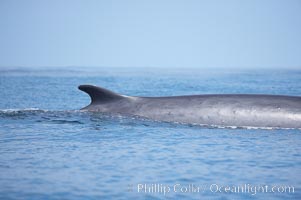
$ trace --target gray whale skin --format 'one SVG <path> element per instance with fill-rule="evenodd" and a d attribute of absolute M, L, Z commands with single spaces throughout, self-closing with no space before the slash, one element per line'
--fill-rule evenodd
<path fill-rule="evenodd" d="M 219 94 L 180 96 L 158 97 L 141 97 L 121 95 L 100 87 L 89 85 L 80 85 L 78 88 L 91 96 L 91 103 L 86 107 L 82 108 L 82 110 L 115 114 L 138 116 L 154 120 L 170 122 L 174 122 L 214 126 L 235 127 L 249 127 L 294 128 L 301 129 L 301 96 L 295 96 L 268 95 L 240 94 Z"/>

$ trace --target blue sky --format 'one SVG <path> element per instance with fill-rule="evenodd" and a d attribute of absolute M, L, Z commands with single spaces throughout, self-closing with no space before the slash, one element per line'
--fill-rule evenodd
<path fill-rule="evenodd" d="M 152 67 L 193 67 L 208 68 L 212 67 L 269 68 L 301 68 L 301 0 L 210 0 L 206 1 L 196 0 L 184 0 L 180 1 L 172 0 L 118 0 L 97 1 L 89 0 L 35 0 L 18 1 L 12 0 L 0 0 L 0 66 L 4 67 L 9 66 L 63 66 Z"/>

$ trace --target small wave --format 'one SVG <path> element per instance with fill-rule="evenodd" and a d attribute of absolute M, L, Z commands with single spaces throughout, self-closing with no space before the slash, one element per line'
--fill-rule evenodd
<path fill-rule="evenodd" d="M 15 109 L 0 109 L 0 117 L 4 118 L 9 117 L 7 118 L 16 117 L 35 116 L 40 115 L 44 117 L 50 116 L 54 117 L 59 116 L 64 116 L 64 115 L 77 112 L 77 111 L 68 110 L 64 111 L 59 111 L 42 109 L 38 108 L 31 108 L 17 109 L 13 108 Z"/>
<path fill-rule="evenodd" d="M 4 120 L 22 120 L 22 123 L 29 123 L 27 122 L 36 123 L 42 123 L 61 124 L 83 124 L 85 120 L 84 119 L 86 118 L 82 117 L 82 113 L 77 110 L 60 110 L 62 111 L 56 110 L 48 110 L 37 108 L 26 108 L 22 109 L 0 109 L 0 118 Z"/>
<path fill-rule="evenodd" d="M 59 124 L 82 124 L 84 123 L 78 120 L 70 120 L 60 119 L 56 119 L 58 120 L 53 120 L 49 121 L 52 123 Z"/>
<path fill-rule="evenodd" d="M 301 128 L 293 128 L 277 127 L 263 127 L 257 126 L 259 127 L 253 126 L 226 126 L 222 125 L 206 124 L 186 124 L 189 125 L 198 126 L 206 128 L 210 128 L 225 129 L 239 129 L 256 130 L 295 130 L 293 129 L 301 130 Z M 179 123 L 177 124 L 181 124 L 183 123 Z"/>
<path fill-rule="evenodd" d="M 77 110 L 49 110 L 37 108 L 24 108 L 22 109 L 14 108 L 12 109 L 0 109 L 0 115 L 1 113 L 4 114 L 8 114 L 13 113 L 11 114 L 18 113 L 53 113 L 51 112 L 56 113 L 79 113 L 83 111 Z"/>
<path fill-rule="evenodd" d="M 166 121 L 152 120 L 150 119 L 137 116 L 136 116 L 132 119 L 135 119 L 141 121 L 153 121 L 159 123 L 168 123 L 176 125 L 190 126 L 190 127 L 192 126 L 204 128 L 213 129 L 237 129 L 256 130 L 301 130 L 301 128 L 293 128 L 277 127 L 273 127 L 249 126 L 231 126 L 211 124 L 204 124 L 192 123 L 174 122 Z"/>
<path fill-rule="evenodd" d="M 0 113 L 9 113 L 7 114 L 11 113 L 15 113 L 26 112 L 46 112 L 49 110 L 45 110 L 37 108 L 26 108 L 22 109 L 0 109 Z"/>

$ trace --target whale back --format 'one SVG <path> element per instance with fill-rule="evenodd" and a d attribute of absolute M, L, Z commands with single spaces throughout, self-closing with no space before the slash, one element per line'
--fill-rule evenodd
<path fill-rule="evenodd" d="M 160 121 L 164 121 L 184 123 L 212 125 L 231 126 L 273 127 L 294 128 L 300 128 L 301 120 L 301 96 L 295 96 L 268 95 L 250 94 L 213 94 L 163 97 L 142 97 L 121 95 L 100 87 L 89 85 L 82 85 L 78 88 L 87 93 L 91 98 L 91 104 L 81 109 L 89 111 L 115 114 L 134 115 Z"/>
<path fill-rule="evenodd" d="M 114 101 L 124 99 L 125 97 L 125 96 L 118 94 L 106 89 L 99 87 L 91 85 L 81 85 L 77 88 L 80 89 L 80 90 L 85 92 L 89 95 L 91 99 L 91 104 L 89 105 L 96 104 L 100 104 Z"/>

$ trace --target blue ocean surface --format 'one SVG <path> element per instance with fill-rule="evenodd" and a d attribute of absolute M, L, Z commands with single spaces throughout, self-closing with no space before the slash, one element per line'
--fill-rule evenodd
<path fill-rule="evenodd" d="M 234 70 L 209 69 L 127 68 L 96 68 L 67 67 L 63 68 L 0 68 L 0 199 L 301 199 L 301 129 L 252 129 L 213 127 L 153 121 L 134 117 L 85 112 L 78 110 L 90 103 L 89 96 L 77 89 L 78 85 L 89 84 L 101 86 L 122 94 L 137 96 L 162 96 L 200 94 L 220 94 L 231 93 L 301 95 L 301 70 Z"/>

